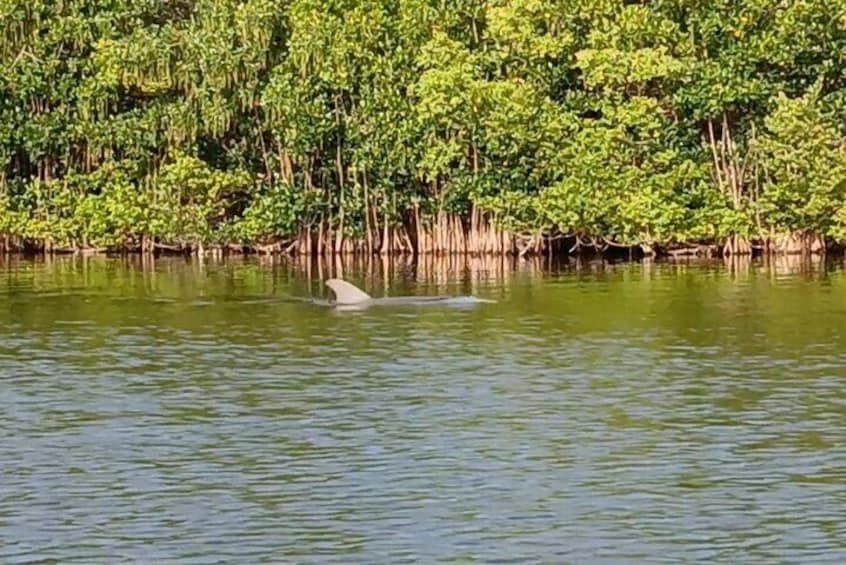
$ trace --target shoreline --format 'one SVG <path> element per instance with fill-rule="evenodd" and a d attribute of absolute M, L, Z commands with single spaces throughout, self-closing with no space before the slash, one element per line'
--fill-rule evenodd
<path fill-rule="evenodd" d="M 167 256 L 209 257 L 244 256 L 269 256 L 299 258 L 311 257 L 316 258 L 347 257 L 359 258 L 426 257 L 492 257 L 535 258 L 598 257 L 614 259 L 641 260 L 647 258 L 697 258 L 722 259 L 730 257 L 828 256 L 846 254 L 846 244 L 815 239 L 816 245 L 806 245 L 800 240 L 797 245 L 777 246 L 770 242 L 745 241 L 740 250 L 730 242 L 719 244 L 715 242 L 673 246 L 628 245 L 554 237 L 545 239 L 543 246 L 538 245 L 482 250 L 469 249 L 463 246 L 444 249 L 427 249 L 420 251 L 413 245 L 383 251 L 361 246 L 326 247 L 322 250 L 302 246 L 298 240 L 266 244 L 211 244 L 181 245 L 147 242 L 140 245 L 108 247 L 56 247 L 44 244 L 4 244 L 0 240 L 0 255 L 41 256 Z"/>
<path fill-rule="evenodd" d="M 574 252 L 536 253 L 489 252 L 483 253 L 467 251 L 429 252 L 402 252 L 384 253 L 360 251 L 316 253 L 312 254 L 280 251 L 268 251 L 249 246 L 222 248 L 211 246 L 200 251 L 191 248 L 181 249 L 174 246 L 167 246 L 144 252 L 139 248 L 122 249 L 118 248 L 54 248 L 48 251 L 30 248 L 6 249 L 0 248 L 0 259 L 10 257 L 30 259 L 68 257 L 136 258 L 148 259 L 172 258 L 224 260 L 231 258 L 247 258 L 325 261 L 350 261 L 355 262 L 388 261 L 495 260 L 504 260 L 530 262 L 595 260 L 616 262 L 673 261 L 775 260 L 781 258 L 826 260 L 846 257 L 846 249 L 841 246 L 833 246 L 828 249 L 818 250 L 779 251 L 755 249 L 746 253 L 725 254 L 721 253 L 702 253 L 686 249 L 647 253 L 637 248 L 609 248 L 603 251 L 592 248 L 583 248 Z"/>

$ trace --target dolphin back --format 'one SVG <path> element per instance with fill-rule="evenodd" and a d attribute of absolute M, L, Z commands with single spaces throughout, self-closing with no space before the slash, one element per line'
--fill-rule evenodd
<path fill-rule="evenodd" d="M 334 293 L 336 297 L 336 303 L 340 305 L 357 304 L 371 300 L 371 296 L 350 283 L 340 279 L 328 279 L 325 283 Z"/>

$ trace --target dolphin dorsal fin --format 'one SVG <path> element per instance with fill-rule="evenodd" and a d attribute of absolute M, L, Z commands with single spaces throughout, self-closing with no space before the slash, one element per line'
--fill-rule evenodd
<path fill-rule="evenodd" d="M 354 304 L 363 302 L 372 299 L 369 295 L 352 284 L 340 279 L 328 279 L 325 283 L 335 294 L 337 304 Z"/>

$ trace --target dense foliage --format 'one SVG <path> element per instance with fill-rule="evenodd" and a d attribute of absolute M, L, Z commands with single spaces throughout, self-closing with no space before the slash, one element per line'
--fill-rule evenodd
<path fill-rule="evenodd" d="M 435 250 L 540 251 L 552 243 L 672 249 L 710 244 L 733 254 L 753 249 L 811 249 L 846 239 L 846 0 L 651 0 L 291 0 L 0 0 L 0 247 L 32 246 L 50 249 L 268 246 L 302 252 Z"/>

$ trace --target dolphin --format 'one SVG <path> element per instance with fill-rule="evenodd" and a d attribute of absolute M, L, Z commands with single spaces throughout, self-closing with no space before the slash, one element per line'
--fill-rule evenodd
<path fill-rule="evenodd" d="M 482 303 L 492 303 L 496 301 L 469 296 L 415 296 L 374 298 L 349 282 L 339 279 L 329 279 L 324 282 L 335 294 L 334 305 L 342 307 L 360 308 L 379 305 L 467 305 Z"/>

